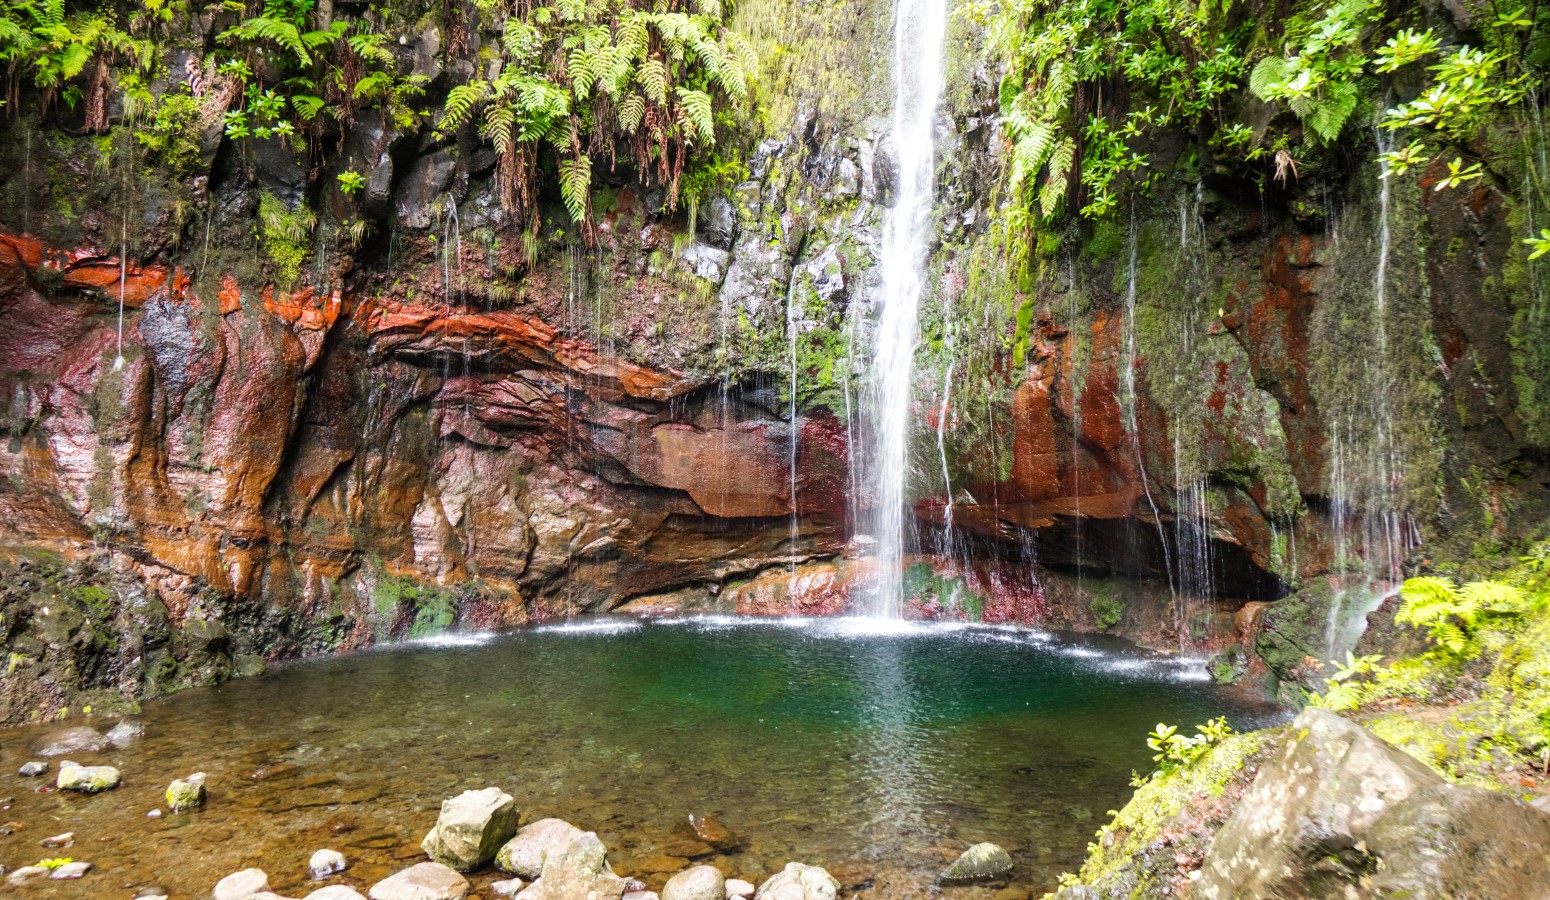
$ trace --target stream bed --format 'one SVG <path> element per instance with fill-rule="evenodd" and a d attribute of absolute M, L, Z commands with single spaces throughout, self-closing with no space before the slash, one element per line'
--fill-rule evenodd
<path fill-rule="evenodd" d="M 553 815 L 600 834 L 615 870 L 656 887 L 694 860 L 759 884 L 790 860 L 824 866 L 871 897 L 992 896 L 991 890 L 936 887 L 933 876 L 969 844 L 992 840 L 1010 850 L 1017 865 L 1010 883 L 1036 895 L 1081 861 L 1093 833 L 1128 796 L 1131 770 L 1151 767 L 1145 736 L 1158 721 L 1190 726 L 1222 713 L 1240 730 L 1281 720 L 1277 710 L 1244 702 L 1208 681 L 1201 661 L 1149 654 L 1122 643 L 992 626 L 917 626 L 857 619 L 698 619 L 593 619 L 496 635 L 454 635 L 341 657 L 275 667 L 267 674 L 144 704 L 145 737 L 125 749 L 73 758 L 118 766 L 123 786 L 93 797 L 35 790 L 54 780 L 15 775 L 42 726 L 0 733 L 4 813 L 14 832 L 0 838 L 0 860 L 8 869 L 58 855 L 89 861 L 96 869 L 80 882 L 34 882 L 21 891 L 34 896 L 129 896 L 145 885 L 161 886 L 177 898 L 206 896 L 219 877 L 249 866 L 264 867 L 278 893 L 300 897 L 319 885 L 306 879 L 306 859 L 323 846 L 344 852 L 352 867 L 332 880 L 360 888 L 424 858 L 418 847 L 445 797 L 494 784 L 515 796 L 523 823 Z M 170 781 L 197 771 L 209 775 L 209 801 L 202 810 L 150 819 Z M 714 817 L 742 840 L 736 850 L 716 850 L 696 840 L 686 824 L 690 813 Z M 40 847 L 43 837 L 75 831 L 76 845 L 61 851 Z M 478 894 L 501 876 L 492 871 L 472 877 Z"/>

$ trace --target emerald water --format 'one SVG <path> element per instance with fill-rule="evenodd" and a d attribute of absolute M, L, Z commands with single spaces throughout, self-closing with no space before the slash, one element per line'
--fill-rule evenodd
<path fill-rule="evenodd" d="M 756 621 L 717 617 L 653 621 L 603 619 L 492 636 L 455 637 L 278 668 L 265 675 L 144 705 L 145 739 L 102 756 L 123 771 L 123 787 L 94 797 L 34 792 L 44 780 L 5 775 L 15 833 L 0 840 L 7 867 L 65 854 L 98 866 L 87 882 L 35 884 L 34 895 L 57 896 L 158 885 L 178 896 L 205 896 L 218 877 L 247 866 L 265 867 L 280 894 L 306 894 L 305 859 L 322 846 L 342 851 L 353 867 L 335 880 L 361 887 L 422 858 L 417 847 L 444 797 L 469 788 L 498 785 L 516 797 L 524 822 L 554 815 L 601 834 L 616 871 L 659 885 L 692 857 L 758 883 L 792 859 L 824 866 L 871 897 L 990 896 L 988 889 L 935 888 L 932 876 L 967 845 L 988 839 L 1009 848 L 1018 864 L 1011 884 L 1034 892 L 1052 886 L 1056 873 L 1077 866 L 1092 832 L 1128 797 L 1131 770 L 1150 765 L 1143 738 L 1157 721 L 1191 724 L 1224 712 L 1239 728 L 1265 724 L 1275 712 L 1236 701 L 1204 679 L 1201 662 L 1151 656 L 1122 645 L 1009 628 L 912 626 L 851 620 Z M 170 780 L 201 769 L 210 776 L 210 803 L 194 813 L 147 818 Z M 690 813 L 713 816 L 744 840 L 736 851 L 715 851 L 693 839 L 684 822 Z M 25 729 L 0 738 L 11 773 L 24 760 L 26 741 L 45 729 Z M 43 850 L 39 840 L 70 829 L 78 838 L 69 850 Z"/>

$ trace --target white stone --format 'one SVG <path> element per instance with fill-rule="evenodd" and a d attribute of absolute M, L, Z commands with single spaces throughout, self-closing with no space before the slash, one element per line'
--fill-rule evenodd
<path fill-rule="evenodd" d="M 248 900 L 256 894 L 268 891 L 269 885 L 267 874 L 261 869 L 251 868 L 229 875 L 219 881 L 212 892 L 212 900 Z"/>
<path fill-rule="evenodd" d="M 311 877 L 315 879 L 322 879 L 344 871 L 347 867 L 347 862 L 344 856 L 337 851 L 330 849 L 319 849 L 309 858 L 308 870 Z"/>
<path fill-rule="evenodd" d="M 308 894 L 305 900 L 366 900 L 365 896 L 353 888 L 347 885 L 330 885 Z"/>
<path fill-rule="evenodd" d="M 371 887 L 369 894 L 370 900 L 461 900 L 468 894 L 470 887 L 468 880 L 453 869 L 440 863 L 425 862 L 397 873 Z"/>
<path fill-rule="evenodd" d="M 753 896 L 757 888 L 753 883 L 740 879 L 729 879 L 725 882 L 726 900 L 739 900 Z"/>

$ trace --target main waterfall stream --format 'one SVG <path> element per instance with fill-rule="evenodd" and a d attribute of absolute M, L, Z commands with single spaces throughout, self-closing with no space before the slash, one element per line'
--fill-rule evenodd
<path fill-rule="evenodd" d="M 883 292 L 876 334 L 870 414 L 872 485 L 876 492 L 871 528 L 877 542 L 878 574 L 871 614 L 885 618 L 898 618 L 902 611 L 902 563 L 904 539 L 904 493 L 914 354 L 918 335 L 918 306 L 923 292 L 935 183 L 934 123 L 943 88 L 943 48 L 947 14 L 945 0 L 896 0 L 894 79 L 895 94 L 890 139 L 896 164 L 893 200 L 885 221 L 880 258 Z"/>
<path fill-rule="evenodd" d="M 1050 888 L 1058 872 L 1078 866 L 1091 833 L 1128 796 L 1131 771 L 1151 766 L 1144 735 L 1160 719 L 1189 726 L 1223 712 L 1240 728 L 1265 723 L 1274 713 L 1236 702 L 1202 677 L 1199 661 L 1141 654 L 1113 642 L 1073 642 L 1026 629 L 980 626 L 920 626 L 877 634 L 865 620 L 758 620 L 712 617 L 667 620 L 595 619 L 504 634 L 457 637 L 286 666 L 262 675 L 144 705 L 145 739 L 103 757 L 124 772 L 121 788 L 96 796 L 34 792 L 46 779 L 10 778 L 5 818 L 17 822 L 2 846 L 7 867 L 63 854 L 95 863 L 94 883 L 123 896 L 154 883 L 181 897 L 204 897 L 219 877 L 249 866 L 263 867 L 282 896 L 304 895 L 306 857 L 323 846 L 342 851 L 353 866 L 335 881 L 360 887 L 424 858 L 418 847 L 443 798 L 471 788 L 497 785 L 515 796 L 524 822 L 554 815 L 600 834 L 615 870 L 656 886 L 697 859 L 758 883 L 793 859 L 827 867 L 848 884 L 874 883 L 866 897 L 937 896 L 934 874 L 968 845 L 988 839 L 1006 846 L 1017 862 L 1012 882 L 1033 889 Z M 210 802 L 196 812 L 149 818 L 169 780 L 198 770 L 210 774 Z M 718 851 L 693 839 L 683 824 L 690 813 L 714 816 L 743 839 L 736 849 Z M 37 727 L 3 737 L 10 766 L 18 765 Z M 40 839 L 67 830 L 77 835 L 68 851 L 42 850 Z M 35 896 L 76 896 L 46 881 L 27 889 Z M 499 877 L 494 871 L 474 876 L 476 889 Z M 991 894 L 954 888 L 956 898 Z"/>

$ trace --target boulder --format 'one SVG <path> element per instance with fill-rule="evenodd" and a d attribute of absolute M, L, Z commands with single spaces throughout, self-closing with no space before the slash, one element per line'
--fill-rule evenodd
<path fill-rule="evenodd" d="M 424 862 L 399 872 L 372 886 L 368 894 L 370 900 L 461 900 L 469 893 L 470 885 L 466 878 L 450 867 L 437 862 Z"/>
<path fill-rule="evenodd" d="M 1503 795 L 1448 784 L 1424 765 L 1356 724 L 1323 710 L 1310 709 L 1297 716 L 1287 742 L 1263 768 L 1219 834 L 1206 857 L 1195 895 L 1206 900 L 1252 896 L 1303 898 L 1330 896 L 1432 898 L 1498 895 L 1502 885 L 1550 884 L 1550 860 L 1542 849 L 1550 843 L 1550 816 Z"/>
<path fill-rule="evenodd" d="M 94 729 L 86 726 L 79 726 L 51 732 L 34 741 L 31 746 L 31 752 L 37 756 L 53 757 L 76 753 L 100 753 L 112 746 L 109 739 Z"/>
<path fill-rule="evenodd" d="M 725 900 L 739 900 L 753 896 L 757 887 L 752 883 L 742 879 L 726 879 L 725 884 Z"/>
<path fill-rule="evenodd" d="M 840 883 L 823 868 L 790 861 L 783 871 L 768 879 L 757 891 L 754 900 L 836 900 Z"/>
<path fill-rule="evenodd" d="M 497 853 L 496 864 L 501 870 L 530 880 L 538 878 L 542 874 L 546 857 L 561 852 L 573 841 L 584 833 L 577 827 L 558 818 L 548 818 L 533 822 L 521 828 Z"/>
<path fill-rule="evenodd" d="M 354 888 L 347 885 L 337 884 L 321 888 L 307 895 L 306 900 L 368 900 L 365 896 L 361 894 Z"/>
<path fill-rule="evenodd" d="M 700 865 L 681 872 L 669 879 L 661 892 L 661 900 L 725 900 L 725 879 L 722 873 L 713 866 Z"/>
<path fill-rule="evenodd" d="M 48 762 L 36 761 L 29 761 L 20 767 L 18 774 L 23 777 L 36 777 L 46 774 L 50 768 Z"/>
<path fill-rule="evenodd" d="M 519 895 L 519 900 L 621 900 L 625 892 L 625 880 L 614 873 L 606 860 L 606 849 L 594 832 L 584 832 L 573 840 L 564 850 L 549 855 L 545 862 L 541 877 Z"/>
<path fill-rule="evenodd" d="M 433 860 L 464 872 L 471 871 L 489 863 L 497 853 L 517 832 L 518 812 L 513 798 L 498 788 L 491 787 L 477 791 L 471 790 L 444 801 L 438 821 L 422 842 L 421 847 Z"/>
<path fill-rule="evenodd" d="M 49 877 L 53 880 L 77 880 L 88 874 L 93 867 L 92 863 L 81 861 L 71 861 L 60 866 L 52 871 Z"/>
<path fill-rule="evenodd" d="M 344 856 L 337 851 L 330 849 L 319 849 L 309 858 L 308 869 L 310 877 L 314 879 L 322 879 L 344 871 L 348 865 Z"/>
<path fill-rule="evenodd" d="M 70 761 L 66 761 L 61 764 L 56 781 L 57 789 L 92 794 L 118 787 L 120 781 L 120 773 L 116 768 L 109 766 L 82 766 Z"/>
<path fill-rule="evenodd" d="M 1008 852 L 994 843 L 984 842 L 973 846 L 966 850 L 938 876 L 941 881 L 949 883 L 966 883 L 998 879 L 1010 872 L 1013 867 L 1013 862 Z"/>
<path fill-rule="evenodd" d="M 247 900 L 257 894 L 267 892 L 269 888 L 267 875 L 262 869 L 250 868 L 229 875 L 219 881 L 212 890 L 212 900 Z"/>
<path fill-rule="evenodd" d="M 199 772 L 191 775 L 185 780 L 174 780 L 165 792 L 165 800 L 169 809 L 173 812 L 183 812 L 202 806 L 206 800 L 205 773 Z"/>
<path fill-rule="evenodd" d="M 331 885 L 319 889 L 307 895 L 306 900 L 366 900 L 365 896 L 361 894 L 354 888 L 347 885 Z"/>
<path fill-rule="evenodd" d="M 144 736 L 144 727 L 138 720 L 126 718 L 114 725 L 104 737 L 115 747 L 121 749 L 125 748 Z"/>

